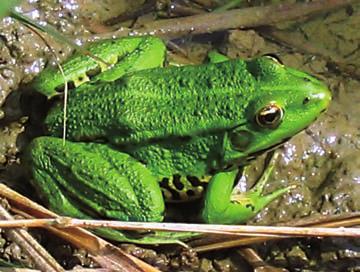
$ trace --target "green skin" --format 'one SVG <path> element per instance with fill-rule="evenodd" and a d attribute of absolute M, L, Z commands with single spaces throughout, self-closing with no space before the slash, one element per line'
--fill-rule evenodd
<path fill-rule="evenodd" d="M 57 212 L 74 217 L 103 217 L 126 221 L 162 221 L 164 212 L 164 201 L 159 182 L 177 175 L 185 185 L 188 176 L 202 178 L 211 176 L 204 198 L 202 218 L 207 223 L 235 224 L 244 222 L 255 215 L 275 198 L 287 192 L 290 188 L 283 188 L 265 196 L 261 194 L 272 167 L 265 173 L 265 177 L 250 191 L 241 195 L 233 195 L 233 189 L 239 165 L 244 165 L 252 158 L 282 143 L 308 126 L 327 108 L 331 98 L 328 88 L 321 82 L 305 73 L 286 67 L 268 56 L 246 61 L 238 59 L 230 60 L 215 54 L 209 55 L 212 62 L 204 65 L 162 68 L 166 49 L 161 40 L 151 37 L 143 37 L 101 42 L 91 46 L 89 50 L 106 61 L 114 64 L 112 68 L 99 75 L 93 75 L 107 66 L 84 56 L 75 56 L 62 65 L 70 85 L 80 86 L 69 92 L 67 115 L 67 133 L 65 146 L 61 138 L 63 126 L 63 106 L 61 102 L 51 110 L 46 119 L 46 125 L 50 136 L 33 139 L 26 157 L 31 165 L 34 183 L 48 202 L 50 207 Z M 50 98 L 56 94 L 55 90 L 62 89 L 63 79 L 58 71 L 48 69 L 39 76 L 32 86 Z"/>

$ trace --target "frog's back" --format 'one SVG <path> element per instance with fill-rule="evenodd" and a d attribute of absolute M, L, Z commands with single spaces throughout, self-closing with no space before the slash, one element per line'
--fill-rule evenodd
<path fill-rule="evenodd" d="M 221 130 L 239 125 L 244 118 L 243 114 L 254 87 L 254 81 L 246 69 L 245 62 L 241 60 L 233 60 L 227 62 L 207 65 L 151 69 L 134 73 L 111 83 L 96 82 L 85 84 L 70 93 L 67 116 L 67 139 L 78 141 L 99 139 L 119 145 L 136 144 L 156 141 L 173 137 L 182 137 L 200 135 L 205 132 Z M 58 105 L 50 113 L 46 121 L 50 134 L 60 136 L 62 132 L 62 105 Z"/>

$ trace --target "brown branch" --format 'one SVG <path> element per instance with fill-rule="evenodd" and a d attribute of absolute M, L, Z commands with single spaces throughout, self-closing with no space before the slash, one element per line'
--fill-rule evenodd
<path fill-rule="evenodd" d="M 287 21 L 304 19 L 315 14 L 322 12 L 326 12 L 343 7 L 352 3 L 358 3 L 360 0 L 319 0 L 307 3 L 280 4 L 240 9 L 236 9 L 224 12 L 203 14 L 186 17 L 172 19 L 158 20 L 149 23 L 142 28 L 131 30 L 123 28 L 113 33 L 109 33 L 102 37 L 108 37 L 106 38 L 117 36 L 117 37 L 129 35 L 152 35 L 173 38 L 180 37 L 189 34 L 199 34 L 231 29 L 239 29 L 258 27 L 258 26 L 271 25 Z"/>

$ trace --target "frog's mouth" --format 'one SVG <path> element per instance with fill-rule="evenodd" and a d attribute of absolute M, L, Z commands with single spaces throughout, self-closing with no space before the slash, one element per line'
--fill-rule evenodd
<path fill-rule="evenodd" d="M 258 156 L 276 149 L 292 138 L 293 137 L 287 137 L 285 138 L 279 142 L 271 146 L 247 155 L 245 160 L 243 159 L 238 163 L 234 162 L 234 161 L 230 163 L 225 165 L 222 169 L 222 170 L 227 171 L 232 170 L 236 168 L 240 165 L 245 165 L 249 163 L 253 160 L 257 158 Z"/>
<path fill-rule="evenodd" d="M 280 146 L 282 146 L 285 142 L 289 141 L 292 137 L 288 137 L 286 138 L 285 138 L 278 143 L 275 144 L 269 147 L 258 151 L 250 154 L 248 155 L 246 160 L 249 161 L 251 161 L 258 157 L 258 156 L 268 152 L 272 151 L 276 149 Z"/>

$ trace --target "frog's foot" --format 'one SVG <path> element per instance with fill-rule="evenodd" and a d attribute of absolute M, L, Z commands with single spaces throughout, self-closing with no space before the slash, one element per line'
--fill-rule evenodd
<path fill-rule="evenodd" d="M 206 195 L 204 208 L 202 214 L 204 222 L 216 224 L 237 224 L 242 223 L 253 217 L 267 205 L 275 199 L 291 190 L 295 186 L 287 186 L 289 187 L 279 189 L 265 196 L 262 195 L 263 190 L 274 168 L 276 156 L 274 156 L 258 182 L 252 189 L 247 192 L 238 194 L 233 194 L 233 185 L 235 181 L 236 172 L 220 173 L 214 176 L 209 185 Z"/>
<path fill-rule="evenodd" d="M 266 195 L 262 195 L 263 191 L 274 168 L 278 155 L 278 153 L 275 153 L 270 161 L 268 167 L 264 171 L 262 175 L 258 181 L 252 189 L 247 192 L 240 193 L 236 194 L 232 194 L 230 200 L 231 202 L 239 204 L 256 212 L 260 211 L 271 202 L 277 198 L 295 188 L 296 186 L 294 185 L 279 189 L 271 193 Z"/>

